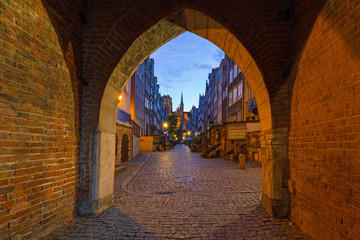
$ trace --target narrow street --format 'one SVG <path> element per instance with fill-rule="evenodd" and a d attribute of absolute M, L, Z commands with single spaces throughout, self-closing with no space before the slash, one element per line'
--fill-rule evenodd
<path fill-rule="evenodd" d="M 179 145 L 174 149 L 164 152 L 143 153 L 132 161 L 127 163 L 127 170 L 115 177 L 115 187 L 114 206 L 95 217 L 78 218 L 46 237 L 46 239 L 309 239 L 288 221 L 271 218 L 260 205 L 261 193 L 261 167 L 248 161 L 246 170 L 238 170 L 238 164 L 221 159 L 212 159 L 202 158 L 196 153 L 191 153 L 185 145 Z"/>

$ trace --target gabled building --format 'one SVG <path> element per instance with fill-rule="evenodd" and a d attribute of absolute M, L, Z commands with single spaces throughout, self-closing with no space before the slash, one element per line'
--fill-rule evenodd
<path fill-rule="evenodd" d="M 140 150 L 140 137 L 146 135 L 151 135 L 160 134 L 162 129 L 162 124 L 164 120 L 165 112 L 162 98 L 160 92 L 160 87 L 154 74 L 154 60 L 148 57 L 143 63 L 141 63 L 125 87 L 122 93 L 122 98 L 119 102 L 117 113 L 117 149 L 117 153 L 120 157 L 120 152 L 124 155 L 126 151 L 122 148 L 128 148 L 128 159 L 130 159 L 138 154 Z M 123 143 L 128 141 L 130 146 L 126 147 Z M 128 136 L 123 139 L 125 133 Z M 124 157 L 121 161 L 125 161 Z"/>
<path fill-rule="evenodd" d="M 231 122 L 251 121 L 259 119 L 256 101 L 252 90 L 241 71 L 233 61 L 225 54 L 225 58 L 221 62 L 218 68 L 214 68 L 208 76 L 205 87 L 205 95 L 199 95 L 199 104 L 197 116 L 197 130 L 201 132 L 205 131 L 211 127 Z"/>

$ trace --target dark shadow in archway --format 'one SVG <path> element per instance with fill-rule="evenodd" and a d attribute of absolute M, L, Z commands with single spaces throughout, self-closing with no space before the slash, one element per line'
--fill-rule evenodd
<path fill-rule="evenodd" d="M 293 20 L 293 36 L 292 43 L 293 41 L 292 50 L 292 54 L 286 67 L 287 71 L 283 75 L 289 78 L 289 89 L 290 101 L 292 97 L 293 88 L 295 81 L 300 60 L 313 28 L 316 21 L 326 2 L 326 0 L 322 0 L 316 1 L 306 0 L 301 2 L 302 7 L 296 6 L 293 2 L 293 8 L 298 7 L 298 12 L 295 13 Z M 289 111 L 291 114 L 291 104 L 289 104 Z M 306 30 L 303 26 L 307 26 Z"/>
<path fill-rule="evenodd" d="M 110 207 L 98 216 L 78 218 L 67 224 L 57 229 L 53 232 L 45 237 L 43 240 L 73 239 L 117 239 L 150 239 L 156 240 L 157 238 L 149 231 L 115 207 Z"/>
<path fill-rule="evenodd" d="M 81 34 L 82 24 L 79 15 L 83 10 L 82 1 L 64 0 L 60 1 L 54 0 L 41 0 L 42 3 L 47 13 L 58 38 L 58 42 L 61 48 L 62 52 L 70 78 L 73 95 L 75 123 L 76 139 L 75 168 L 77 168 L 77 175 L 81 175 L 80 171 L 86 171 L 86 169 L 82 169 L 79 161 L 80 151 L 80 144 L 82 120 L 82 102 L 83 88 L 87 86 L 87 82 L 82 79 L 82 62 L 83 58 L 82 53 L 82 47 Z M 79 190 L 82 190 L 77 179 L 75 185 L 75 199 L 78 199 Z M 74 201 L 74 215 L 76 214 L 78 201 Z"/>
<path fill-rule="evenodd" d="M 224 226 L 221 226 L 217 229 L 211 234 L 205 237 L 205 239 L 272 239 L 306 239 L 310 240 L 311 238 L 304 234 L 296 225 L 292 224 L 286 219 L 276 219 L 271 217 L 264 209 L 261 205 L 260 205 L 250 212 L 246 214 L 239 215 L 239 217 L 234 221 Z"/>

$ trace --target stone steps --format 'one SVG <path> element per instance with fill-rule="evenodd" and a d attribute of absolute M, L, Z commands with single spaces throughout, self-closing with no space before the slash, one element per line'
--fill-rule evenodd
<path fill-rule="evenodd" d="M 115 169 L 114 174 L 116 176 L 120 174 L 122 172 L 126 170 L 126 166 L 125 165 L 120 163 L 116 163 L 115 165 Z"/>

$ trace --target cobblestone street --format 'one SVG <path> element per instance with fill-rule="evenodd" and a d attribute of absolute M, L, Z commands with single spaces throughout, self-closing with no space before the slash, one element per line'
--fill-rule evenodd
<path fill-rule="evenodd" d="M 78 218 L 46 237 L 46 239 L 309 239 L 287 220 L 280 220 L 271 218 L 260 205 L 261 191 L 261 167 L 253 163 L 248 162 L 246 171 L 238 169 L 238 164 L 221 159 L 210 159 L 202 158 L 196 153 L 191 153 L 185 146 L 179 145 L 175 149 L 165 152 L 157 152 L 150 154 L 142 154 L 127 164 L 127 170 L 115 178 L 115 197 L 113 206 L 98 216 L 94 217 Z"/>

